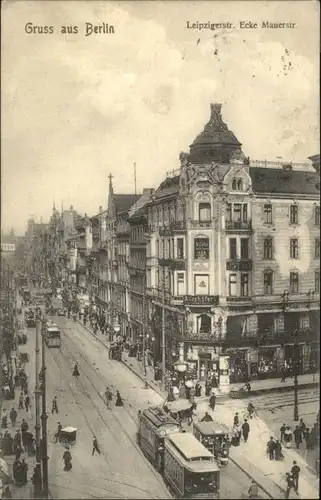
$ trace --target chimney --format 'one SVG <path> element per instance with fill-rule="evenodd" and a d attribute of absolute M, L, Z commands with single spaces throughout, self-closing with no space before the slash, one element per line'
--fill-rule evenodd
<path fill-rule="evenodd" d="M 99 213 L 101 214 L 103 211 L 103 207 L 101 206 L 99 206 Z"/>
<path fill-rule="evenodd" d="M 154 189 L 152 188 L 144 188 L 143 191 L 142 195 L 143 193 L 143 195 L 147 195 L 151 196 L 154 192 Z"/>
<path fill-rule="evenodd" d="M 70 205 L 70 211 L 72 212 L 74 209 L 73 205 Z"/>

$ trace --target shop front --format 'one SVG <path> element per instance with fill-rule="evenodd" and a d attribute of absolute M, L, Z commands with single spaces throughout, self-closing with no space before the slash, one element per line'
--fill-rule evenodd
<path fill-rule="evenodd" d="M 249 348 L 245 347 L 243 348 L 227 348 L 226 353 L 229 357 L 229 373 L 230 383 L 244 382 L 244 381 L 248 380 L 249 376 L 249 371 L 248 352 Z"/>
<path fill-rule="evenodd" d="M 219 375 L 219 354 L 220 348 L 212 346 L 195 345 L 189 343 L 185 343 L 185 353 L 184 357 L 187 362 L 187 373 L 192 380 L 197 380 L 204 384 L 206 380 L 211 380 L 214 374 L 218 381 Z"/>
<path fill-rule="evenodd" d="M 257 378 L 263 380 L 261 379 L 277 378 L 281 374 L 284 363 L 284 349 L 279 345 L 271 345 L 269 346 L 260 346 L 258 349 L 258 357 L 257 374 Z"/>

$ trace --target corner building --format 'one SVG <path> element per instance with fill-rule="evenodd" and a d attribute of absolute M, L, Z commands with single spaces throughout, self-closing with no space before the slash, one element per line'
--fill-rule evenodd
<path fill-rule="evenodd" d="M 172 316 L 171 325 L 176 324 L 176 334 L 166 335 L 167 351 L 178 356 L 183 352 L 190 372 L 194 377 L 204 380 L 214 372 L 220 373 L 220 355 L 229 355 L 229 377 L 231 382 L 244 380 L 247 375 L 252 379 L 278 377 L 285 359 L 293 358 L 293 344 L 298 343 L 300 347 L 300 373 L 309 372 L 312 362 L 318 360 L 318 349 L 320 274 L 319 266 L 320 248 L 319 226 L 320 220 L 319 177 L 313 165 L 254 161 L 246 157 L 238 140 L 223 121 L 220 104 L 212 104 L 209 121 L 190 147 L 190 153 L 180 153 L 180 169 L 170 173 L 157 189 L 148 205 L 147 289 L 154 318 L 163 303 Z M 160 345 L 160 329 L 154 326 L 153 336 L 157 337 Z"/>

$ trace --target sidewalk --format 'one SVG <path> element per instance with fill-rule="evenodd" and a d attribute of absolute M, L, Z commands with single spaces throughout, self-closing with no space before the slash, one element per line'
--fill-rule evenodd
<path fill-rule="evenodd" d="M 283 449 L 285 458 L 283 462 L 270 461 L 266 454 L 266 444 L 273 433 L 261 419 L 253 419 L 250 424 L 251 428 L 249 442 L 247 443 L 241 442 L 240 446 L 231 448 L 231 460 L 250 477 L 254 479 L 262 490 L 272 498 L 283 498 L 285 490 L 285 473 L 291 470 L 293 461 L 296 460 L 301 470 L 300 476 L 299 495 L 294 494 L 294 498 L 310 499 L 319 498 L 319 482 L 316 476 L 310 472 L 309 467 L 301 456 L 294 450 Z M 245 408 L 243 400 L 233 400 L 229 398 L 218 397 L 218 401 L 213 416 L 215 420 L 225 425 L 230 422 L 231 428 L 235 411 L 241 415 Z M 135 358 L 128 357 L 127 353 L 124 353 L 122 362 L 134 373 L 165 399 L 167 394 L 162 389 L 160 383 L 153 380 L 153 370 L 147 366 L 145 375 L 141 363 Z M 274 379 L 257 381 L 253 382 L 253 389 L 262 393 L 269 392 L 273 389 L 287 387 L 293 387 L 293 380 L 289 379 L 284 383 Z M 202 417 L 205 411 L 209 411 L 207 397 L 197 398 L 198 405 L 197 410 L 198 418 Z M 311 386 L 318 384 L 319 376 L 318 374 L 313 382 L 312 375 L 300 375 L 299 384 Z M 94 335 L 89 327 L 85 327 L 98 341 L 109 350 L 110 344 L 104 335 L 100 333 Z M 231 389 L 240 387 L 240 384 L 231 384 Z M 253 446 L 254 443 L 260 444 L 260 446 Z"/>
<path fill-rule="evenodd" d="M 19 352 L 24 352 L 29 354 L 29 363 L 24 365 L 24 369 L 28 377 L 28 391 L 31 403 L 31 407 L 27 413 L 25 409 L 21 410 L 18 410 L 20 390 L 20 386 L 15 389 L 15 400 L 4 400 L 2 403 L 4 409 L 6 408 L 9 415 L 11 408 L 16 408 L 18 415 L 15 427 L 12 426 L 9 417 L 8 420 L 8 429 L 11 433 L 13 437 L 17 428 L 19 430 L 23 417 L 29 426 L 29 431 L 35 435 L 34 394 L 33 394 L 35 383 L 35 353 L 33 352 L 29 342 L 27 344 L 20 346 L 17 350 L 17 357 Z M 12 498 L 34 498 L 34 489 L 31 480 L 36 462 L 36 458 L 29 456 L 23 452 L 21 455 L 21 460 L 23 457 L 28 465 L 28 481 L 26 485 L 21 486 L 17 486 L 13 483 L 9 485 L 12 494 Z M 9 456 L 7 454 L 4 458 L 8 465 L 11 478 L 13 479 L 12 465 L 15 459 L 14 455 Z M 21 320 L 22 316 L 18 318 Z"/>

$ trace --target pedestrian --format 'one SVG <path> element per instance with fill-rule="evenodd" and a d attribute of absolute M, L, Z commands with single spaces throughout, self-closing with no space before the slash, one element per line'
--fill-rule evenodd
<path fill-rule="evenodd" d="M 280 381 L 280 382 L 284 382 L 286 381 L 287 371 L 286 367 L 284 366 L 282 366 L 282 377 Z"/>
<path fill-rule="evenodd" d="M 24 418 L 23 417 L 21 424 L 21 431 L 22 433 L 27 432 L 29 427 L 27 422 L 26 422 Z"/>
<path fill-rule="evenodd" d="M 273 437 L 271 436 L 269 441 L 268 442 L 267 447 L 270 461 L 274 459 L 275 451 L 275 443 Z"/>
<path fill-rule="evenodd" d="M 112 396 L 112 392 L 108 386 L 105 393 L 107 408 L 110 409 L 111 409 L 112 400 L 113 394 Z"/>
<path fill-rule="evenodd" d="M 17 412 L 13 407 L 10 412 L 10 418 L 12 426 L 14 427 L 16 423 L 17 417 Z"/>
<path fill-rule="evenodd" d="M 284 433 L 286 429 L 286 425 L 287 424 L 283 423 L 280 429 L 280 441 L 282 444 L 284 437 Z"/>
<path fill-rule="evenodd" d="M 258 499 L 259 497 L 258 487 L 257 483 L 253 480 L 252 480 L 249 488 L 248 493 L 250 499 Z"/>
<path fill-rule="evenodd" d="M 23 409 L 24 409 L 24 396 L 22 391 L 19 396 L 19 403 L 18 410 Z"/>
<path fill-rule="evenodd" d="M 233 424 L 234 426 L 238 426 L 239 424 L 239 417 L 237 412 L 236 412 L 233 420 Z"/>
<path fill-rule="evenodd" d="M 202 422 L 206 422 L 213 421 L 212 417 L 210 416 L 208 412 L 205 412 L 205 414 L 200 421 Z"/>
<path fill-rule="evenodd" d="M 63 455 L 64 467 L 63 471 L 70 471 L 72 468 L 72 458 L 71 454 L 69 450 L 69 447 L 66 447 L 66 450 Z"/>
<path fill-rule="evenodd" d="M 276 440 L 275 445 L 274 457 L 276 461 L 280 461 L 280 460 L 284 459 L 284 456 L 282 452 L 282 446 L 279 440 Z"/>
<path fill-rule="evenodd" d="M 250 427 L 247 420 L 248 419 L 244 419 L 244 424 L 243 422 L 242 428 L 243 438 L 245 443 L 247 442 L 250 430 Z"/>
<path fill-rule="evenodd" d="M 13 449 L 14 453 L 16 452 L 16 448 L 20 447 L 21 448 L 22 443 L 22 439 L 20 429 L 17 429 L 15 435 L 13 439 Z"/>
<path fill-rule="evenodd" d="M 28 480 L 27 476 L 28 468 L 28 464 L 26 463 L 24 458 L 23 457 L 21 464 L 20 469 L 21 467 L 21 481 L 22 485 L 23 485 L 27 484 Z"/>
<path fill-rule="evenodd" d="M 289 473 L 286 473 L 286 478 L 287 488 L 285 494 L 285 498 L 288 499 L 289 499 L 291 489 L 295 489 L 295 485 L 293 476 Z"/>
<path fill-rule="evenodd" d="M 296 461 L 293 461 L 293 465 L 291 471 L 292 477 L 293 475 L 294 483 L 294 487 L 297 494 L 298 492 L 299 477 L 300 471 L 300 467 L 298 466 Z"/>
<path fill-rule="evenodd" d="M 214 411 L 216 404 L 216 397 L 214 393 L 212 393 L 209 399 L 209 405 L 212 411 Z"/>
<path fill-rule="evenodd" d="M 115 406 L 123 406 L 124 404 L 119 391 L 117 389 L 116 394 L 116 399 Z"/>
<path fill-rule="evenodd" d="M 302 434 L 304 434 L 306 430 L 306 425 L 302 417 L 301 419 L 300 417 L 299 426 L 302 432 Z"/>
<path fill-rule="evenodd" d="M 74 367 L 72 375 L 76 377 L 77 379 L 80 374 L 79 373 L 77 362 L 74 366 Z"/>
<path fill-rule="evenodd" d="M 93 441 L 93 445 L 92 454 L 93 456 L 96 450 L 99 454 L 100 456 L 101 452 L 99 448 L 98 443 L 96 436 L 94 436 Z"/>
<path fill-rule="evenodd" d="M 59 414 L 58 413 L 58 408 L 57 397 L 56 395 L 52 401 L 52 414 L 55 413 Z"/>
<path fill-rule="evenodd" d="M 294 436 L 294 440 L 296 445 L 296 449 L 299 449 L 300 445 L 301 443 L 302 445 L 302 432 L 301 428 L 297 425 L 293 432 Z"/>
<path fill-rule="evenodd" d="M 24 404 L 25 402 L 25 408 L 28 413 L 29 410 L 30 402 L 30 398 L 28 394 L 25 397 Z"/>
<path fill-rule="evenodd" d="M 309 428 L 306 428 L 305 434 L 304 436 L 306 443 L 306 449 L 309 450 L 313 449 L 313 443 L 311 433 Z"/>

